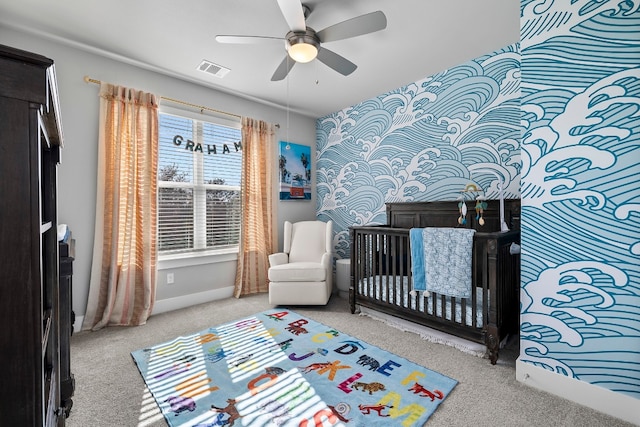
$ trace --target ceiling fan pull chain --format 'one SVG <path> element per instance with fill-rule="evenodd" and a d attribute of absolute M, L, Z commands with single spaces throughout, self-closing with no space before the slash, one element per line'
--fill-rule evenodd
<path fill-rule="evenodd" d="M 289 97 L 290 99 L 289 86 L 289 74 L 287 74 L 286 79 L 286 89 L 287 107 L 286 128 L 287 126 L 286 135 L 286 139 L 287 143 L 286 148 L 288 149 L 290 148 L 289 143 L 290 142 L 289 137 L 289 126 L 290 106 L 290 102 Z M 290 60 L 287 54 L 287 62 L 290 61 Z"/>

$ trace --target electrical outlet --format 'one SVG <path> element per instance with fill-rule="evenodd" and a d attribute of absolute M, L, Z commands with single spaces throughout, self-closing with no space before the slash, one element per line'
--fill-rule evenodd
<path fill-rule="evenodd" d="M 173 284 L 174 282 L 174 273 L 167 273 L 167 284 Z"/>

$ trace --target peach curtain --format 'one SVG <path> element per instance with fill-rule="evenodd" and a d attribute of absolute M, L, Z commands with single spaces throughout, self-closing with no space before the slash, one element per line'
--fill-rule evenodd
<path fill-rule="evenodd" d="M 242 139 L 243 165 L 241 191 L 242 203 L 242 214 L 241 239 L 238 257 L 234 294 L 236 298 L 244 295 L 268 291 L 268 257 L 273 251 L 274 245 L 273 222 L 275 206 L 273 202 L 273 179 L 275 140 L 274 126 L 265 122 L 243 117 L 242 122 Z"/>
<path fill-rule="evenodd" d="M 143 325 L 151 313 L 155 299 L 157 260 L 156 234 L 157 226 L 157 185 L 158 103 L 155 95 L 101 82 L 100 91 L 100 107 L 97 200 L 93 258 L 87 307 L 82 329 L 98 330 L 108 325 Z"/>

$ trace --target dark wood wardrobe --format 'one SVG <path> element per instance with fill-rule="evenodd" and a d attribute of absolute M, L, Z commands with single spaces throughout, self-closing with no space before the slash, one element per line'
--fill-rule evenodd
<path fill-rule="evenodd" d="M 60 322 L 70 322 L 70 316 L 61 316 L 61 309 L 69 314 L 70 295 L 61 301 L 57 206 L 57 172 L 63 140 L 54 62 L 43 56 L 0 45 L 0 326 L 0 425 L 13 426 L 63 426 L 70 407 L 73 390 L 73 378 L 69 371 L 69 325 Z"/>

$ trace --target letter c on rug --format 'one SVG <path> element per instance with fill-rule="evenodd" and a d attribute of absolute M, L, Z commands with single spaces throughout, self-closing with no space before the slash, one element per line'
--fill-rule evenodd
<path fill-rule="evenodd" d="M 278 376 L 274 374 L 267 374 L 265 373 L 255 378 L 248 383 L 248 387 L 250 391 L 252 396 L 255 395 L 262 390 L 274 384 Z M 270 380 L 265 383 L 256 387 L 256 383 L 267 378 Z"/>
<path fill-rule="evenodd" d="M 314 414 L 313 419 L 313 427 L 322 427 L 324 422 L 323 417 L 328 418 L 328 420 L 331 424 L 335 424 L 338 420 L 335 414 L 328 408 L 319 411 Z M 300 421 L 299 427 L 309 427 L 309 421 L 307 419 Z"/>
<path fill-rule="evenodd" d="M 312 337 L 312 341 L 319 343 L 323 343 L 327 341 L 336 337 L 336 335 L 328 332 L 322 332 L 324 333 L 319 333 L 315 335 Z"/>

